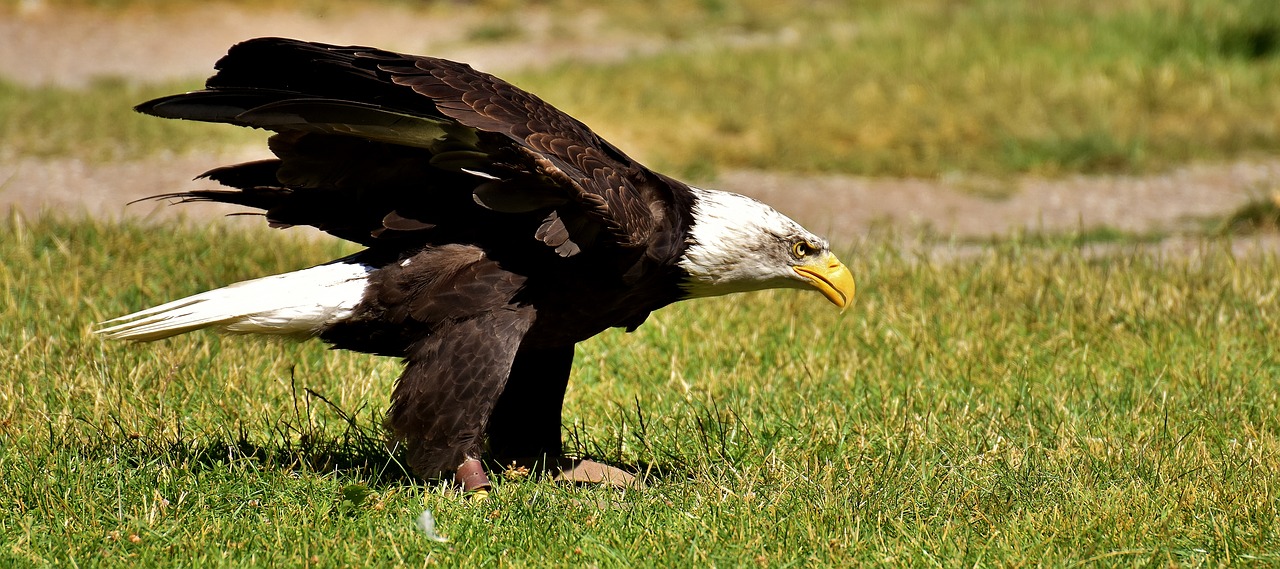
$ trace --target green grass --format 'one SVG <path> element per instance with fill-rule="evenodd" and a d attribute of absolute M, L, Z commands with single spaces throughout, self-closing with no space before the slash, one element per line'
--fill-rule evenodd
<path fill-rule="evenodd" d="M 1155 171 L 1197 160 L 1226 160 L 1272 155 L 1280 150 L 1280 17 L 1271 0 L 1156 0 L 1037 2 L 919 0 L 903 2 L 818 2 L 801 11 L 777 2 L 670 2 L 590 4 L 605 14 L 598 35 L 679 40 L 670 50 L 609 63 L 567 62 L 545 70 L 504 74 L 585 121 L 624 149 L 660 169 L 705 179 L 722 167 L 897 176 L 988 175 Z M 136 157 L 164 148 L 187 150 L 240 144 L 255 137 L 232 128 L 179 125 L 132 115 L 126 109 L 146 97 L 177 90 L 178 85 L 131 87 L 116 79 L 83 90 L 29 89 L 0 85 L 0 133 L 8 150 L 31 154 L 81 154 L 99 158 Z M 521 37 L 510 10 L 496 1 L 476 8 L 493 16 L 476 24 L 472 41 L 485 42 Z M 583 3 L 567 0 L 543 4 L 545 9 L 568 16 L 586 9 Z M 745 35 L 764 42 L 745 47 L 732 44 Z M 431 4 L 433 17 L 448 17 L 448 6 Z"/>
<path fill-rule="evenodd" d="M 53 87 L 26 88 L 0 79 L 0 142 L 0 153 L 9 152 L 34 156 L 76 156 L 94 160 L 135 159 L 159 152 L 182 152 L 257 143 L 265 145 L 263 132 L 220 125 L 156 119 L 132 111 L 135 105 L 152 98 L 201 88 L 202 81 L 176 82 L 158 85 L 136 85 L 120 79 L 100 78 L 82 90 Z"/>
<path fill-rule="evenodd" d="M 857 563 L 932 566 L 1216 564 L 1237 561 L 1280 562 L 1275 489 L 1280 487 L 1280 359 L 1275 350 L 1280 262 L 1275 256 L 1232 258 L 1224 241 L 1206 241 L 1195 260 L 1153 258 L 1139 251 L 1092 259 L 1063 244 L 1005 240 L 975 258 L 936 263 L 873 238 L 846 256 L 862 291 L 850 311 L 838 316 L 818 295 L 790 291 L 693 302 L 662 310 L 635 334 L 608 333 L 579 347 L 565 415 L 571 448 L 580 453 L 654 468 L 643 492 L 564 488 L 541 482 L 504 482 L 489 501 L 472 502 L 406 477 L 379 443 L 377 424 L 398 369 L 396 361 L 327 350 L 318 343 L 292 344 L 200 333 L 143 346 L 103 342 L 89 333 L 93 322 L 228 282 L 318 263 L 350 250 L 327 241 L 302 241 L 284 234 L 12 218 L 0 229 L 0 566 L 350 566 L 439 564 L 443 566 L 846 566 Z M 421 509 L 431 508 L 450 543 L 431 543 L 411 528 Z"/>
<path fill-rule="evenodd" d="M 612 64 L 567 64 L 553 71 L 520 77 L 522 85 L 556 102 L 656 164 L 691 173 L 718 166 L 863 174 L 935 176 L 953 171 L 991 174 L 1150 171 L 1195 160 L 1221 160 L 1280 150 L 1280 102 L 1273 87 L 1280 82 L 1280 47 L 1265 39 L 1280 33 L 1280 17 L 1270 1 L 1131 1 L 1101 9 L 1093 2 L 908 2 L 849 9 L 847 16 L 802 26 L 797 40 L 750 49 L 713 49 L 689 53 L 674 52 Z"/>

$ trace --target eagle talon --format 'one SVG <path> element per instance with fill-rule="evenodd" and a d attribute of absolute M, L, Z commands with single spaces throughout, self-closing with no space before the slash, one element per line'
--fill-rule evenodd
<path fill-rule="evenodd" d="M 634 475 L 621 469 L 601 463 L 584 459 L 572 459 L 562 458 L 553 465 L 556 471 L 552 479 L 559 482 L 600 485 L 623 489 L 643 490 L 645 486 L 643 482 Z"/>
<path fill-rule="evenodd" d="M 522 477 L 532 473 L 540 474 L 555 482 L 575 484 L 587 484 L 641 490 L 646 486 L 638 477 L 624 470 L 602 463 L 586 459 L 576 459 L 560 456 L 544 457 L 515 458 L 505 461 L 507 472 L 512 472 Z"/>

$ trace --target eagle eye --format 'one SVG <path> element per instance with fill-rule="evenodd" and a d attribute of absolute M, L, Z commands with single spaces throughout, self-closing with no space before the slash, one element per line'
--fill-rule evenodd
<path fill-rule="evenodd" d="M 792 248 L 792 254 L 797 258 L 803 258 L 813 253 L 817 252 L 818 248 L 810 242 L 801 240 L 795 243 Z"/>

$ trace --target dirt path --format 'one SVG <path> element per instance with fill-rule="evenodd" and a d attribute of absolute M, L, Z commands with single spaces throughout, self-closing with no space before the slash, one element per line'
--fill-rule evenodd
<path fill-rule="evenodd" d="M 736 170 L 720 177 L 712 186 L 753 196 L 776 206 L 812 228 L 823 230 L 838 242 L 855 240 L 876 226 L 887 226 L 909 232 L 924 230 L 936 235 L 975 238 L 1004 235 L 1016 230 L 1056 232 L 1108 228 L 1137 233 L 1202 231 L 1205 220 L 1225 216 L 1280 181 L 1280 159 L 1276 161 L 1194 166 L 1154 176 L 1077 177 L 1059 180 L 1024 178 L 1014 181 L 1012 194 L 1006 197 L 983 197 L 972 193 L 964 184 L 917 179 L 880 179 L 839 176 L 812 176 Z M 218 165 L 267 157 L 263 149 L 249 149 L 239 153 L 156 157 L 139 161 L 91 164 L 77 159 L 0 158 L 0 210 L 15 207 L 29 215 L 45 210 L 74 215 L 85 214 L 109 218 L 170 219 L 179 214 L 202 221 L 237 209 L 203 204 L 174 207 L 158 202 L 128 203 L 154 194 L 213 186 L 209 181 L 192 181 L 193 176 Z"/>
<path fill-rule="evenodd" d="M 972 238 L 1005 235 L 1015 230 L 1057 232 L 1108 228 L 1134 233 L 1175 233 L 1201 231 L 1206 220 L 1221 219 L 1252 199 L 1263 198 L 1280 178 L 1280 160 L 1189 166 L 1167 173 L 1145 176 L 1080 176 L 1063 179 L 1024 177 L 1012 181 L 1007 195 L 988 197 L 973 192 L 970 183 L 914 179 L 876 179 L 836 176 L 815 177 L 755 172 L 735 172 L 722 177 L 720 187 L 752 195 L 793 212 L 815 227 L 828 228 L 835 236 L 854 237 L 879 224 L 910 231 L 923 230 L 939 235 Z"/>
<path fill-rule="evenodd" d="M 0 14 L 0 76 L 26 84 L 78 85 L 97 75 L 116 75 L 147 81 L 203 76 L 229 45 L 254 36 L 283 35 L 343 44 L 370 44 L 404 51 L 435 54 L 470 62 L 480 68 L 500 72 L 571 58 L 614 59 L 661 49 L 682 49 L 651 38 L 604 29 L 600 16 L 586 13 L 569 22 L 555 22 L 536 11 L 521 19 L 518 38 L 481 43 L 468 38 L 482 21 L 480 12 L 452 5 L 447 16 L 385 5 L 327 14 L 239 9 L 217 6 L 158 13 L 139 12 L 108 16 L 97 12 L 44 9 L 38 0 L 25 0 L 26 10 Z M 978 180 L 871 179 L 842 176 L 809 176 L 747 171 L 727 172 L 712 186 L 751 195 L 775 205 L 813 228 L 826 230 L 837 242 L 855 240 L 874 226 L 885 225 L 909 231 L 926 230 L 935 235 L 980 238 L 1022 229 L 1055 232 L 1106 227 L 1135 233 L 1197 231 L 1203 219 L 1225 216 L 1248 201 L 1275 191 L 1280 179 L 1280 158 L 1220 165 L 1197 165 L 1154 176 L 1100 176 L 1049 180 L 1028 177 L 994 185 L 997 191 L 974 191 L 994 184 Z M 155 157 L 137 162 L 89 163 L 72 158 L 43 159 L 0 154 L 0 211 L 13 207 L 30 215 L 43 210 L 110 217 L 172 218 L 178 213 L 201 221 L 233 210 L 205 204 L 174 208 L 148 201 L 125 207 L 130 201 L 154 194 L 208 186 L 191 180 L 194 175 L 225 163 L 266 157 L 263 148 L 219 154 Z"/>

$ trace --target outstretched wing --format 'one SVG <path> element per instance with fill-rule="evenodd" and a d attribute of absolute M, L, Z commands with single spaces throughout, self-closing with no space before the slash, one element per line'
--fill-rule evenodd
<path fill-rule="evenodd" d="M 612 246 L 638 247 L 667 224 L 669 207 L 683 187 L 637 163 L 579 122 L 540 99 L 500 79 L 455 62 L 355 46 L 343 47 L 276 38 L 260 38 L 235 45 L 217 65 L 218 73 L 209 79 L 205 90 L 152 100 L 137 107 L 142 112 L 163 117 L 227 123 L 275 131 L 270 144 L 278 159 L 221 168 L 205 175 L 237 190 L 195 191 L 169 195 L 186 199 L 230 202 L 263 209 L 275 225 L 307 224 L 363 244 L 429 232 L 452 232 L 489 214 L 530 220 L 536 237 L 566 256 L 602 242 Z"/>

